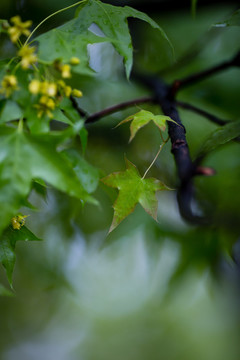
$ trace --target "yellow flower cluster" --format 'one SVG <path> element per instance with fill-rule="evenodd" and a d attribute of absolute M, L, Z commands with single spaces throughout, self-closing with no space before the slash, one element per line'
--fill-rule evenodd
<path fill-rule="evenodd" d="M 22 22 L 20 16 L 15 16 L 10 19 L 13 25 L 8 28 L 8 32 L 11 40 L 13 43 L 16 43 L 20 37 L 22 35 L 29 36 L 30 34 L 30 32 L 28 28 L 32 25 L 32 21 L 30 21 Z"/>
<path fill-rule="evenodd" d="M 25 218 L 29 216 L 28 215 L 26 216 L 22 215 L 18 215 L 14 217 L 11 220 L 11 224 L 14 230 L 20 230 L 23 225 L 24 227 L 25 222 Z"/>
<path fill-rule="evenodd" d="M 18 85 L 17 79 L 15 75 L 5 75 L 2 80 L 1 84 L 0 93 L 1 93 L 7 97 L 11 96 L 14 91 L 18 89 L 17 85 Z"/>
<path fill-rule="evenodd" d="M 37 59 L 37 55 L 34 53 L 36 49 L 35 47 L 31 47 L 27 45 L 24 45 L 18 52 L 18 57 L 19 55 L 22 59 L 21 60 L 21 65 L 23 69 L 27 69 L 32 65 L 36 63 Z"/>
<path fill-rule="evenodd" d="M 71 66 L 68 64 L 63 64 L 61 61 L 57 60 L 54 62 L 54 66 L 61 74 L 62 78 L 71 78 Z M 70 60 L 70 64 L 74 66 L 79 64 L 80 63 L 80 59 L 77 57 L 72 57 Z"/>
<path fill-rule="evenodd" d="M 53 82 L 44 81 L 42 82 L 36 79 L 34 79 L 30 82 L 29 87 L 29 91 L 33 94 L 35 95 L 40 94 L 48 96 L 53 97 L 57 95 L 57 85 Z"/>
<path fill-rule="evenodd" d="M 77 89 L 72 89 L 71 86 L 67 85 L 66 84 L 63 80 L 59 80 L 57 84 L 60 92 L 61 93 L 65 96 L 68 97 L 72 96 L 81 98 L 80 97 L 83 95 L 81 91 Z"/>
<path fill-rule="evenodd" d="M 39 118 L 45 115 L 52 119 L 53 115 L 53 111 L 60 102 L 63 97 L 68 97 L 72 96 L 77 97 L 82 97 L 82 92 L 77 89 L 73 89 L 62 80 L 65 79 L 71 78 L 71 67 L 79 64 L 81 60 L 77 57 L 72 57 L 66 64 L 59 60 L 54 61 L 53 66 L 61 75 L 61 80 L 51 81 L 41 81 L 37 79 L 33 79 L 28 86 L 29 92 L 38 97 L 38 103 L 33 106 L 37 109 L 37 114 Z M 37 58 L 36 47 L 30 46 L 27 43 L 19 48 L 17 55 L 19 58 L 19 62 L 15 67 L 13 71 L 14 75 L 20 65 L 23 70 L 27 70 L 32 67 L 37 70 L 35 64 L 42 62 Z M 32 24 L 32 21 L 23 22 L 18 14 L 10 19 L 11 25 L 8 23 L 5 24 L 6 28 L 12 42 L 15 43 L 22 44 L 19 40 L 22 35 L 29 36 L 30 32 L 29 28 Z M 6 74 L 2 79 L 0 86 L 0 94 L 2 94 L 6 97 L 10 97 L 18 88 L 18 84 L 17 77 L 12 74 Z M 12 219 L 19 221 L 16 217 Z"/>
<path fill-rule="evenodd" d="M 54 117 L 53 116 L 52 110 L 54 110 L 56 106 L 56 104 L 53 99 L 45 95 L 42 95 L 40 99 L 38 104 L 35 105 L 35 106 L 38 110 L 38 116 L 40 119 L 43 115 L 47 115 L 50 118 Z"/>
<path fill-rule="evenodd" d="M 40 94 L 41 96 L 39 100 L 39 103 L 34 106 L 38 109 L 38 117 L 43 117 L 41 116 L 46 115 L 51 118 L 53 117 L 52 111 L 55 109 L 57 101 L 59 100 L 54 97 L 61 99 L 62 96 L 71 97 L 69 96 L 82 97 L 82 92 L 77 89 L 73 89 L 69 86 L 62 80 L 60 80 L 56 83 L 54 82 L 42 81 L 42 82 L 37 79 L 33 79 L 29 85 L 29 90 L 32 94 L 36 95 Z"/>
<path fill-rule="evenodd" d="M 63 95 L 67 97 L 73 96 L 78 97 L 82 97 L 82 93 L 81 91 L 77 89 L 73 89 L 69 86 L 62 80 L 59 80 L 57 83 L 53 82 L 44 81 L 42 82 L 36 79 L 34 79 L 30 82 L 29 87 L 29 91 L 33 94 L 35 95 L 39 94 L 46 95 L 52 97 L 59 95 L 59 96 Z"/>

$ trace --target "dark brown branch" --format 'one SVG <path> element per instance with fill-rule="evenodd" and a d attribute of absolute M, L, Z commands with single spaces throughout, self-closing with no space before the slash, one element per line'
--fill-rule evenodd
<path fill-rule="evenodd" d="M 193 176 L 201 174 L 210 176 L 210 172 L 199 168 L 198 165 L 192 162 L 185 134 L 185 129 L 182 123 L 178 112 L 176 106 L 175 100 L 172 96 L 171 91 L 171 87 L 155 77 L 147 76 L 138 76 L 138 79 L 150 89 L 153 91 L 153 100 L 160 105 L 164 114 L 170 117 L 176 122 L 168 122 L 168 130 L 172 145 L 172 152 L 174 156 L 179 179 L 180 183 L 178 189 L 177 195 L 180 213 L 188 221 L 195 224 L 207 224 L 211 220 L 193 213 L 192 207 L 194 198 Z"/>
<path fill-rule="evenodd" d="M 223 120 L 211 114 L 206 111 L 199 108 L 190 104 L 180 101 L 176 101 L 175 104 L 180 107 L 194 112 L 206 118 L 212 122 L 219 125 L 224 125 L 230 121 L 224 120 Z"/>
<path fill-rule="evenodd" d="M 85 121 L 86 124 L 93 123 L 97 121 L 106 116 L 119 111 L 136 105 L 154 101 L 153 100 L 153 98 L 148 96 L 140 98 L 132 100 L 131 100 L 118 104 L 114 105 L 110 107 L 95 113 L 87 117 Z"/>
<path fill-rule="evenodd" d="M 194 84 L 207 78 L 219 72 L 235 66 L 238 67 L 240 66 L 240 52 L 238 52 L 233 58 L 220 64 L 208 69 L 202 71 L 191 75 L 182 79 L 176 80 L 173 84 L 171 89 L 171 93 L 174 97 L 178 91 L 183 88 L 190 85 Z"/>
<path fill-rule="evenodd" d="M 84 110 L 80 108 L 76 99 L 72 96 L 70 96 L 70 99 L 74 108 L 76 109 L 80 116 L 81 117 L 87 117 L 88 115 Z"/>

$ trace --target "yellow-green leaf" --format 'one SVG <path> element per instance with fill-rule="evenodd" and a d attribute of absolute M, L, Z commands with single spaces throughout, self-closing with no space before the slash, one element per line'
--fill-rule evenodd
<path fill-rule="evenodd" d="M 174 122 L 169 116 L 161 115 L 154 115 L 151 111 L 142 110 L 137 113 L 128 117 L 124 120 L 119 123 L 118 126 L 122 124 L 127 122 L 132 121 L 130 128 L 131 135 L 129 141 L 132 141 L 139 129 L 146 125 L 151 121 L 153 121 L 158 128 L 162 131 L 165 131 L 166 127 L 166 121 L 170 121 Z"/>
<path fill-rule="evenodd" d="M 157 179 L 153 178 L 148 178 L 146 179 L 141 177 L 135 165 L 126 159 L 126 171 L 113 173 L 100 180 L 108 186 L 119 189 L 119 194 L 113 206 L 114 210 L 114 215 L 112 223 L 109 232 L 116 228 L 124 218 L 126 218 L 129 214 L 133 212 L 137 203 L 140 203 L 144 210 L 149 214 L 156 220 L 157 218 L 157 205 L 156 192 L 162 190 L 168 189 L 164 184 Z"/>

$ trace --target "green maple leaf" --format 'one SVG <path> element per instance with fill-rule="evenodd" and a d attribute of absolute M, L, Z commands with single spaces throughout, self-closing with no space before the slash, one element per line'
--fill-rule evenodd
<path fill-rule="evenodd" d="M 157 206 L 156 191 L 168 189 L 164 184 L 155 178 L 151 178 L 145 179 L 141 177 L 135 165 L 126 159 L 126 171 L 113 173 L 100 180 L 108 186 L 119 189 L 119 194 L 113 206 L 114 210 L 114 215 L 112 223 L 109 232 L 110 232 L 118 226 L 121 221 L 134 211 L 136 204 L 140 203 L 144 210 L 149 214 L 156 220 L 157 218 Z"/>
<path fill-rule="evenodd" d="M 73 70 L 77 73 L 87 75 L 93 75 L 94 71 L 88 66 L 89 58 L 87 48 L 87 44 L 101 43 L 107 41 L 104 37 L 99 37 L 92 33 L 87 29 L 82 30 L 82 27 L 79 27 L 79 33 L 73 32 L 75 21 L 77 20 L 71 20 L 63 26 L 59 28 L 56 28 L 36 38 L 39 43 L 38 55 L 40 59 L 49 63 L 50 63 L 57 59 L 60 59 L 64 62 L 69 62 L 72 57 L 78 57 L 80 60 L 80 64 L 73 67 Z"/>
<path fill-rule="evenodd" d="M 74 71 L 87 74 L 91 74 L 91 70 L 88 66 L 88 58 L 87 45 L 99 42 L 108 42 L 112 44 L 118 53 L 122 56 L 124 60 L 127 77 L 129 77 L 133 60 L 133 48 L 127 20 L 130 16 L 146 22 L 159 31 L 162 37 L 172 46 L 165 33 L 158 24 L 145 14 L 128 6 L 120 7 L 104 3 L 98 0 L 88 0 L 79 6 L 76 14 L 76 18 L 68 22 L 62 26 L 52 30 L 36 38 L 39 43 L 39 57 L 41 60 L 50 61 L 60 57 L 64 61 L 69 61 L 71 57 L 76 56 L 81 60 L 80 64 L 74 67 Z M 95 24 L 103 31 L 103 36 L 97 36 L 88 30 L 91 24 Z"/>
<path fill-rule="evenodd" d="M 0 198 L 1 207 L 0 234 L 9 223 L 11 217 L 15 215 L 20 207 L 23 205 L 30 192 L 32 186 L 32 182 L 36 179 L 40 179 L 58 189 L 85 202 L 94 202 L 93 198 L 88 194 L 79 178 L 76 174 L 72 166 L 57 149 L 57 145 L 61 141 L 61 137 L 50 134 L 35 135 L 26 133 L 22 130 L 2 126 L 0 130 Z"/>
<path fill-rule="evenodd" d="M 10 226 L 6 229 L 5 229 L 1 237 L 0 242 L 0 261 L 5 269 L 6 271 L 7 277 L 10 284 L 12 287 L 12 276 L 15 263 L 16 259 L 16 254 L 15 250 L 16 244 L 19 241 L 38 241 L 42 240 L 40 239 L 33 234 L 26 226 L 24 226 L 19 230 L 15 230 Z"/>
<path fill-rule="evenodd" d="M 176 122 L 169 117 L 170 116 L 160 115 L 154 115 L 151 111 L 142 110 L 137 113 L 128 117 L 124 120 L 120 122 L 117 126 L 127 122 L 132 121 L 130 128 L 131 135 L 129 141 L 130 143 L 135 136 L 138 130 L 149 123 L 151 121 L 155 122 L 154 123 L 160 130 L 165 131 L 166 127 L 166 121 L 169 121 Z"/>

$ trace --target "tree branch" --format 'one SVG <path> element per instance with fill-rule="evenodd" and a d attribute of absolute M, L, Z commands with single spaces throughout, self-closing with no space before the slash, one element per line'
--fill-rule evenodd
<path fill-rule="evenodd" d="M 88 115 L 84 110 L 79 107 L 78 103 L 74 97 L 72 96 L 70 96 L 70 100 L 71 100 L 73 106 L 79 114 L 81 118 L 82 117 L 87 117 Z"/>
<path fill-rule="evenodd" d="M 173 122 L 168 122 L 168 130 L 172 145 L 172 152 L 174 156 L 180 184 L 178 188 L 177 196 L 180 212 L 183 217 L 192 223 L 206 225 L 211 222 L 210 217 L 205 217 L 195 214 L 192 209 L 194 198 L 193 176 L 199 175 L 210 176 L 214 174 L 214 169 L 199 166 L 199 162 L 192 162 L 185 134 L 185 129 L 182 123 L 176 105 L 193 111 L 207 118 L 211 121 L 219 125 L 225 125 L 228 121 L 222 120 L 207 112 L 189 104 L 175 100 L 175 96 L 180 89 L 195 83 L 226 69 L 233 66 L 240 66 L 240 51 L 231 59 L 211 68 L 176 81 L 170 86 L 153 76 L 149 76 L 135 75 L 136 79 L 148 87 L 153 92 L 153 96 L 146 97 L 128 101 L 115 105 L 91 115 L 87 116 L 85 112 L 79 110 L 76 100 L 73 97 L 71 100 L 81 115 L 84 113 L 86 124 L 95 122 L 108 115 L 131 106 L 142 103 L 150 102 L 157 103 L 161 106 L 163 113 L 175 121 Z"/>
<path fill-rule="evenodd" d="M 197 175 L 213 175 L 213 170 L 208 168 L 200 167 L 196 164 L 192 162 L 185 134 L 185 129 L 182 123 L 177 109 L 175 100 L 172 96 L 171 87 L 155 77 L 151 76 L 140 76 L 139 74 L 138 78 L 143 84 L 153 91 L 153 98 L 161 107 L 164 114 L 170 117 L 176 122 L 168 122 L 168 130 L 172 145 L 172 149 L 171 150 L 174 156 L 179 179 L 180 183 L 178 189 L 177 196 L 180 212 L 183 217 L 191 223 L 205 225 L 210 223 L 210 217 L 206 218 L 198 215 L 193 212 L 192 208 L 194 197 L 193 177 Z"/>
<path fill-rule="evenodd" d="M 228 123 L 230 121 L 224 120 L 223 120 L 211 114 L 206 111 L 199 108 L 190 104 L 180 101 L 176 101 L 175 104 L 180 107 L 194 112 L 206 118 L 212 122 L 219 125 L 224 125 Z"/>
<path fill-rule="evenodd" d="M 153 100 L 153 98 L 149 96 L 145 96 L 147 97 L 138 98 L 138 99 L 131 100 L 118 104 L 114 105 L 110 107 L 95 113 L 91 115 L 86 117 L 85 124 L 93 123 L 97 121 L 106 116 L 119 111 L 125 109 L 129 107 L 136 106 L 134 105 L 150 102 L 154 101 Z"/>
<path fill-rule="evenodd" d="M 238 67 L 240 66 L 240 50 L 233 58 L 220 64 L 213 67 L 197 73 L 191 75 L 182 79 L 177 80 L 172 84 L 171 93 L 172 96 L 175 96 L 178 91 L 183 88 L 190 85 L 195 84 L 195 83 L 203 80 L 219 72 L 235 66 Z"/>

